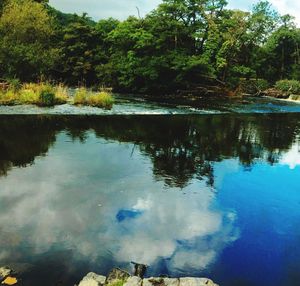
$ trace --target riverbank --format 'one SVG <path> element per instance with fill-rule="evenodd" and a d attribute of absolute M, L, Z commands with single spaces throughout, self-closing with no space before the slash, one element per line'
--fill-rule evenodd
<path fill-rule="evenodd" d="M 121 269 L 115 268 L 109 273 L 107 277 L 102 275 L 97 274 L 92 272 L 88 273 L 80 282 L 78 286 L 105 286 L 103 285 L 112 286 L 219 286 L 211 280 L 207 278 L 202 278 L 188 277 L 180 278 L 158 277 L 145 278 L 131 275 L 129 273 Z"/>
<path fill-rule="evenodd" d="M 207 278 L 202 278 L 188 277 L 180 278 L 158 277 L 143 278 L 144 273 L 136 272 L 135 275 L 132 275 L 127 272 L 123 270 L 118 268 L 113 268 L 107 276 L 101 275 L 91 272 L 86 275 L 82 279 L 77 286 L 219 286 L 211 280 Z M 18 277 L 18 273 L 11 269 L 7 267 L 0 267 L 0 281 L 2 285 L 22 285 L 22 278 Z"/>

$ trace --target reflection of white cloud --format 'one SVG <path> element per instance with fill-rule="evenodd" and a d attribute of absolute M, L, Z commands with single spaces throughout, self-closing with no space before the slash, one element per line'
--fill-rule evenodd
<path fill-rule="evenodd" d="M 294 144 L 290 150 L 282 156 L 282 158 L 280 161 L 281 164 L 287 165 L 291 168 L 289 169 L 295 169 L 299 164 L 300 166 L 300 147 L 298 144 Z"/>
<path fill-rule="evenodd" d="M 154 264 L 158 258 L 169 258 L 169 270 L 183 268 L 187 265 L 195 270 L 204 268 L 211 264 L 226 245 L 237 238 L 233 226 L 236 216 L 211 208 L 216 197 L 204 181 L 194 181 L 182 191 L 174 189 L 165 192 L 163 182 L 157 182 L 153 179 L 150 160 L 146 160 L 139 152 L 132 153 L 131 145 L 110 143 L 97 139 L 90 135 L 85 145 L 66 142 L 66 137 L 62 133 L 47 157 L 37 159 L 35 164 L 26 168 L 11 170 L 7 177 L 1 178 L 0 207 L 0 227 L 11 236 L 22 238 L 10 247 L 6 253 L 1 253 L 0 262 L 17 254 L 24 257 L 38 255 L 48 251 L 55 245 L 66 250 L 73 249 L 75 259 L 94 260 L 99 258 L 114 259 L 119 262 L 128 262 L 133 261 Z M 130 210 L 141 211 L 140 216 L 124 218 L 120 223 L 115 216 L 122 210 Z M 3 232 L 0 232 L 0 247 L 2 243 Z M 210 243 L 206 243 L 208 237 L 210 237 Z"/>

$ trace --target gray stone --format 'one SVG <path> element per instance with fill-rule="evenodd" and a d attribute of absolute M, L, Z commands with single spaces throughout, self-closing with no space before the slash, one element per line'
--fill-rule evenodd
<path fill-rule="evenodd" d="M 106 285 L 118 281 L 127 281 L 127 280 L 131 275 L 127 272 L 118 268 L 113 268 L 107 277 L 105 283 Z"/>
<path fill-rule="evenodd" d="M 179 279 L 177 278 L 164 278 L 164 284 L 167 286 L 179 286 Z"/>
<path fill-rule="evenodd" d="M 177 278 L 172 278 L 154 277 L 150 277 L 152 278 L 143 279 L 143 286 L 179 286 L 179 279 Z"/>
<path fill-rule="evenodd" d="M 82 279 L 79 285 L 80 286 L 100 286 L 104 285 L 106 278 L 105 276 L 99 275 L 95 273 L 91 272 L 90 272 Z"/>
<path fill-rule="evenodd" d="M 123 286 L 141 286 L 142 284 L 142 279 L 140 277 L 136 276 L 132 276 L 128 278 L 126 282 Z"/>
<path fill-rule="evenodd" d="M 164 284 L 164 278 L 158 277 L 149 277 L 151 278 L 147 278 L 143 279 L 143 286 L 163 286 Z"/>
<path fill-rule="evenodd" d="M 205 278 L 197 278 L 188 277 L 184 278 L 179 278 L 180 284 L 179 286 L 219 286 L 212 281 L 212 280 Z"/>
<path fill-rule="evenodd" d="M 10 275 L 12 271 L 12 270 L 6 267 L 0 267 L 0 279 L 2 279 Z"/>

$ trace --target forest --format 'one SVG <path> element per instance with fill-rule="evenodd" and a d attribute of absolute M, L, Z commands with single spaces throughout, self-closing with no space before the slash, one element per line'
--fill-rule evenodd
<path fill-rule="evenodd" d="M 51 7 L 47 1 L 21 0 L 0 0 L 0 79 L 22 82 L 49 81 L 74 86 L 95 86 L 110 87 L 117 91 L 137 93 L 165 93 L 180 89 L 188 89 L 199 85 L 207 79 L 213 79 L 232 88 L 238 86 L 241 79 L 255 79 L 261 84 L 272 84 L 281 79 L 300 80 L 300 31 L 291 15 L 279 15 L 268 1 L 260 1 L 253 7 L 251 12 L 227 9 L 227 0 L 165 0 L 154 10 L 144 17 L 132 16 L 123 21 L 111 18 L 95 21 L 87 15 L 65 14 Z"/>

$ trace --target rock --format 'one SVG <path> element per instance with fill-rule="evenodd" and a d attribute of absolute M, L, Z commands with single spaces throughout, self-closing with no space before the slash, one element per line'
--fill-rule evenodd
<path fill-rule="evenodd" d="M 6 277 L 4 281 L 3 280 L 1 284 L 8 285 L 13 285 L 17 284 L 18 280 L 14 277 L 13 277 L 7 276 L 9 277 Z"/>
<path fill-rule="evenodd" d="M 167 286 L 179 286 L 179 279 L 177 278 L 164 278 L 164 284 Z"/>
<path fill-rule="evenodd" d="M 219 286 L 212 281 L 212 280 L 205 278 L 197 278 L 187 277 L 185 278 L 180 278 L 179 281 L 180 282 L 179 286 Z"/>
<path fill-rule="evenodd" d="M 164 286 L 164 278 L 158 277 L 149 277 L 151 278 L 143 279 L 143 286 Z"/>
<path fill-rule="evenodd" d="M 179 286 L 179 279 L 177 278 L 164 278 L 160 277 L 156 278 L 153 277 L 146 279 L 143 279 L 143 286 Z"/>
<path fill-rule="evenodd" d="M 127 281 L 127 280 L 131 275 L 127 272 L 118 268 L 113 268 L 107 277 L 105 283 L 106 285 L 118 281 Z"/>
<path fill-rule="evenodd" d="M 148 266 L 144 264 L 140 264 L 138 263 L 132 262 L 134 265 L 135 270 L 134 272 L 134 276 L 139 276 L 137 277 L 143 278 L 145 274 L 147 267 Z"/>
<path fill-rule="evenodd" d="M 80 286 L 100 286 L 105 284 L 106 278 L 105 276 L 99 275 L 95 273 L 91 272 L 90 272 L 82 279 L 79 285 Z"/>
<path fill-rule="evenodd" d="M 6 267 L 0 267 L 0 281 L 6 277 L 11 274 L 12 270 Z"/>
<path fill-rule="evenodd" d="M 126 282 L 123 286 L 141 286 L 142 284 L 142 279 L 140 277 L 136 276 L 132 276 L 128 278 Z"/>

